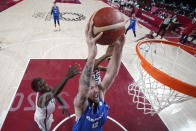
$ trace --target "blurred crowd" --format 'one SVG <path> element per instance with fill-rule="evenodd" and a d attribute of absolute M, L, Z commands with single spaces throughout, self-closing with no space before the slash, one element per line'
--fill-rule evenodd
<path fill-rule="evenodd" d="M 179 3 L 177 3 L 174 1 L 167 2 L 167 0 L 166 1 L 164 0 L 106 0 L 108 1 L 119 5 L 120 9 L 123 9 L 128 10 L 132 13 L 134 12 L 134 8 L 139 8 L 137 9 L 142 10 L 150 13 L 158 17 L 163 19 L 163 21 L 161 25 L 160 23 L 159 29 L 160 31 L 163 30 L 163 35 L 162 33 L 161 38 L 164 36 L 165 32 L 169 29 L 170 32 L 176 33 L 180 28 L 180 33 L 178 34 L 182 35 L 179 42 L 185 43 L 187 40 L 188 36 L 191 36 L 192 38 L 191 42 L 193 42 L 195 40 L 196 36 L 196 8 L 192 6 L 195 6 L 193 5 L 189 6 L 188 2 L 185 4 L 180 1 L 176 1 Z M 184 22 L 182 23 L 178 21 L 179 16 L 182 16 L 181 19 L 185 17 L 188 19 L 191 19 L 187 22 Z M 166 24 L 163 23 L 165 22 Z M 183 28 L 182 26 L 183 24 Z"/>
<path fill-rule="evenodd" d="M 146 11 L 150 12 L 152 11 L 152 7 L 156 7 L 162 9 L 176 13 L 174 14 L 176 15 L 182 15 L 190 18 L 194 18 L 196 15 L 196 9 L 195 7 L 191 7 L 188 3 L 182 3 L 182 2 L 177 4 L 175 1 L 171 2 L 167 2 L 164 0 L 107 0 L 114 3 L 118 3 L 121 9 L 122 8 L 131 8 L 133 6 L 137 8 L 139 8 Z M 154 12 L 155 14 L 160 15 L 160 11 L 159 13 L 157 9 L 157 12 Z"/>

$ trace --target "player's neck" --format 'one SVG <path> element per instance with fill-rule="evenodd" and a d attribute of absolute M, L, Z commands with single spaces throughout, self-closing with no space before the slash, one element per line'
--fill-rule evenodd
<path fill-rule="evenodd" d="M 98 105 L 99 104 L 92 101 L 92 100 L 88 98 L 89 104 L 92 106 L 94 114 L 97 112 Z"/>

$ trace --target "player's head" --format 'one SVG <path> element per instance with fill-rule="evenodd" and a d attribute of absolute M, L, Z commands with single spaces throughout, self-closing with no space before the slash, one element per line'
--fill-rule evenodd
<path fill-rule="evenodd" d="M 39 77 L 40 78 L 34 78 L 31 83 L 31 88 L 36 92 L 42 92 L 42 93 L 50 91 L 50 89 L 48 85 L 45 81 L 44 79 Z"/>
<path fill-rule="evenodd" d="M 56 1 L 54 1 L 54 6 L 56 6 Z"/>
<path fill-rule="evenodd" d="M 90 83 L 90 89 L 88 93 L 88 98 L 93 102 L 98 103 L 99 101 L 99 96 L 100 98 L 99 93 L 99 89 L 98 84 L 93 76 Z"/>
<path fill-rule="evenodd" d="M 171 18 L 173 16 L 170 14 L 168 14 L 168 18 Z"/>
<path fill-rule="evenodd" d="M 133 17 L 135 17 L 135 13 L 133 11 L 132 16 Z"/>

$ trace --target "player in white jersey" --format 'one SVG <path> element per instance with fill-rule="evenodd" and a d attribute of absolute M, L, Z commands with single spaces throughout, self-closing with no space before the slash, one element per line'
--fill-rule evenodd
<path fill-rule="evenodd" d="M 40 129 L 46 131 L 50 129 L 51 125 L 54 120 L 53 119 L 53 113 L 55 109 L 55 99 L 51 99 L 47 106 L 46 106 L 42 108 L 40 108 L 36 103 L 36 108 L 35 114 L 34 115 L 34 119 L 38 125 Z M 36 100 L 36 102 L 37 104 L 38 103 L 39 95 L 41 93 L 37 93 Z"/>
<path fill-rule="evenodd" d="M 69 79 L 79 74 L 79 69 L 80 71 L 79 65 L 75 64 L 70 67 L 69 68 L 64 78 L 53 88 L 49 86 L 43 78 L 35 78 L 32 80 L 31 87 L 36 93 L 37 91 L 36 102 L 36 110 L 34 115 L 34 119 L 42 131 L 49 131 L 52 123 L 53 121 L 53 113 L 55 109 L 55 98 L 57 99 L 59 103 L 63 106 L 63 114 L 71 115 L 69 113 L 69 112 L 65 106 L 65 103 L 62 97 L 59 95 L 62 90 Z"/>

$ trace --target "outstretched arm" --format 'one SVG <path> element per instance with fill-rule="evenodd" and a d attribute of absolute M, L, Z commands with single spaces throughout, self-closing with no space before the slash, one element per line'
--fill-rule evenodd
<path fill-rule="evenodd" d="M 114 45 L 109 45 L 106 51 L 106 53 L 99 58 L 95 60 L 94 69 L 94 71 L 98 68 L 105 70 L 107 68 L 101 68 L 103 67 L 99 66 L 103 61 L 109 57 L 111 57 L 113 52 Z"/>
<path fill-rule="evenodd" d="M 74 105 L 76 117 L 79 118 L 84 110 L 85 110 L 88 104 L 87 99 L 88 96 L 87 95 L 89 91 L 90 87 L 91 76 L 93 71 L 94 66 L 95 58 L 97 54 L 97 50 L 96 41 L 100 38 L 103 33 L 102 32 L 100 33 L 95 37 L 93 37 L 92 29 L 93 25 L 91 22 L 89 26 L 87 25 L 85 33 L 86 37 L 86 41 L 88 48 L 88 58 L 85 66 L 80 77 L 79 83 L 79 87 L 78 92 L 74 100 Z"/>
<path fill-rule="evenodd" d="M 103 55 L 97 59 L 95 60 L 94 67 L 94 71 L 98 68 L 101 63 L 108 57 L 104 54 L 105 55 Z"/>
<path fill-rule="evenodd" d="M 88 59 L 88 60 L 84 68 L 80 77 L 79 83 L 79 87 L 78 92 L 74 100 L 75 113 L 78 118 L 79 118 L 82 113 L 82 110 L 83 112 L 84 108 L 86 108 L 88 103 L 87 102 L 87 97 L 89 96 L 87 96 L 90 86 L 91 77 L 93 69 L 94 63 L 94 59 Z"/>
<path fill-rule="evenodd" d="M 106 72 L 107 70 L 107 68 L 103 66 L 98 66 L 98 70 L 101 71 Z"/>
<path fill-rule="evenodd" d="M 70 67 L 69 68 L 67 72 L 65 77 L 53 88 L 51 92 L 44 93 L 41 97 L 40 95 L 39 101 L 40 105 L 39 103 L 39 107 L 43 108 L 43 107 L 48 105 L 49 101 L 53 98 L 57 97 L 57 96 L 63 89 L 68 80 L 75 76 L 76 75 L 80 73 L 78 71 L 80 70 L 79 65 L 75 64 Z"/>
<path fill-rule="evenodd" d="M 75 64 L 70 67 L 69 68 L 67 72 L 65 77 L 56 85 L 52 91 L 52 92 L 55 98 L 61 91 L 62 91 L 64 87 L 68 80 L 72 78 L 78 74 L 79 74 L 79 69 L 80 71 L 79 65 Z"/>
<path fill-rule="evenodd" d="M 112 56 L 110 61 L 107 67 L 107 70 L 102 82 L 101 81 L 101 85 L 100 86 L 103 92 L 103 97 L 104 97 L 104 95 L 109 88 L 113 82 L 118 73 L 120 67 L 121 61 L 122 52 L 125 41 L 125 36 L 123 36 L 125 35 L 121 36 L 121 38 L 114 43 L 114 48 Z M 103 98 L 101 98 L 103 99 L 105 98 Z"/>

